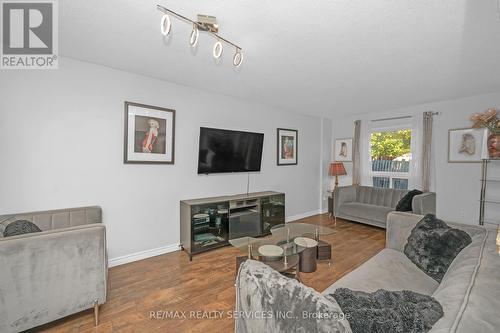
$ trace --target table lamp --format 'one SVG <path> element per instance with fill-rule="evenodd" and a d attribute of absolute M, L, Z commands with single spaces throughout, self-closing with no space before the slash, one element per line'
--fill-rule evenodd
<path fill-rule="evenodd" d="M 344 166 L 343 162 L 333 162 L 330 164 L 329 175 L 331 176 L 335 176 L 335 188 L 339 187 L 338 186 L 338 176 L 341 175 L 347 175 L 346 170 Z"/>

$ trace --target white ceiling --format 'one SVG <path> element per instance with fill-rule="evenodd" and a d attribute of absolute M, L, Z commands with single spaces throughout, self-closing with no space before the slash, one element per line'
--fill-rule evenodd
<path fill-rule="evenodd" d="M 344 114 L 376 111 L 500 90 L 500 22 L 497 11 L 497 0 L 247 0 L 206 0 L 202 1 L 176 0 L 60 0 L 60 51 L 61 55 L 167 80 L 172 82 L 251 100 L 297 112 L 331 117 Z M 245 58 L 241 68 L 235 69 L 232 65 L 233 50 L 225 46 L 222 63 L 217 64 L 211 56 L 214 39 L 202 32 L 196 51 L 191 50 L 188 43 L 191 26 L 173 18 L 172 35 L 166 40 L 160 33 L 161 13 L 157 11 L 156 4 L 161 4 L 193 19 L 198 13 L 217 16 L 221 35 L 242 46 Z"/>

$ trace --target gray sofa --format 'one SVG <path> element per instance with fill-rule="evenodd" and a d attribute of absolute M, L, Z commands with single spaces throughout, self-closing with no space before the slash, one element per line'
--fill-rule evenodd
<path fill-rule="evenodd" d="M 372 292 L 379 289 L 394 290 L 409 290 L 432 296 L 443 306 L 444 316 L 435 323 L 430 332 L 435 333 L 451 332 L 456 333 L 468 333 L 475 332 L 492 333 L 500 331 L 500 317 L 497 312 L 500 307 L 500 256 L 496 245 L 497 227 L 483 227 L 460 224 L 448 224 L 465 231 L 472 237 L 472 243 L 461 251 L 451 264 L 440 284 L 419 270 L 402 252 L 411 231 L 422 216 L 407 213 L 393 212 L 388 215 L 386 238 L 386 248 L 356 269 L 341 278 L 325 290 L 321 294 L 295 280 L 282 277 L 264 264 L 250 260 L 240 266 L 237 283 L 237 313 L 271 313 L 264 318 L 254 318 L 246 316 L 237 317 L 235 324 L 237 333 L 276 332 L 351 332 L 350 326 L 344 318 L 339 306 L 333 298 L 325 296 L 342 287 L 361 291 Z M 287 313 L 287 316 L 273 315 L 276 313 Z M 329 314 L 328 318 L 320 318 L 322 314 Z M 306 315 L 315 312 L 316 316 Z"/>
<path fill-rule="evenodd" d="M 96 323 L 97 317 L 98 305 L 106 302 L 107 279 L 107 262 L 105 228 L 102 222 L 101 207 L 84 207 L 78 208 L 5 215 L 0 217 L 0 332 L 5 333 L 23 331 L 90 308 L 94 308 Z M 42 231 L 33 233 L 3 238 L 3 231 L 8 224 L 17 220 L 27 220 L 37 225 Z"/>
<path fill-rule="evenodd" d="M 341 218 L 385 228 L 388 213 L 394 211 L 401 198 L 410 191 L 406 190 L 390 189 L 365 186 L 354 186 L 337 187 L 335 195 L 334 212 L 335 216 Z M 430 213 L 436 214 L 436 193 L 429 192 L 413 197 L 412 203 L 413 213 L 423 215 Z"/>

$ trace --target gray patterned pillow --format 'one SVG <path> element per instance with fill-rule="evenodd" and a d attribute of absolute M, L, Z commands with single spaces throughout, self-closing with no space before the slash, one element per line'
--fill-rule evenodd
<path fill-rule="evenodd" d="M 19 235 L 36 232 L 41 232 L 41 230 L 33 223 L 29 221 L 25 220 L 17 220 L 7 225 L 3 233 L 3 237 L 7 237 Z"/>

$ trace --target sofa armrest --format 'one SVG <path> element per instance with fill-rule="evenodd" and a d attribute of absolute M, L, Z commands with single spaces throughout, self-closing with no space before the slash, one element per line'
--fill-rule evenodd
<path fill-rule="evenodd" d="M 352 202 L 356 201 L 356 186 L 354 185 L 350 185 L 352 186 L 347 186 L 337 187 L 335 191 L 334 202 L 334 210 L 337 211 L 337 208 L 341 206 L 343 204 L 348 202 Z"/>
<path fill-rule="evenodd" d="M 414 196 L 412 200 L 412 205 L 413 213 L 421 215 L 432 214 L 436 215 L 436 194 L 432 192 L 427 192 L 422 194 Z"/>
<path fill-rule="evenodd" d="M 0 332 L 16 332 L 31 328 L 92 307 L 95 300 L 102 304 L 106 301 L 107 279 L 107 262 L 105 228 L 103 224 L 97 223 L 67 228 L 9 237 L 0 239 L 0 291 Z"/>
<path fill-rule="evenodd" d="M 386 248 L 396 250 L 402 252 L 404 251 L 404 247 L 411 232 L 417 223 L 421 220 L 423 216 L 405 212 L 390 212 L 387 217 L 386 234 Z"/>

